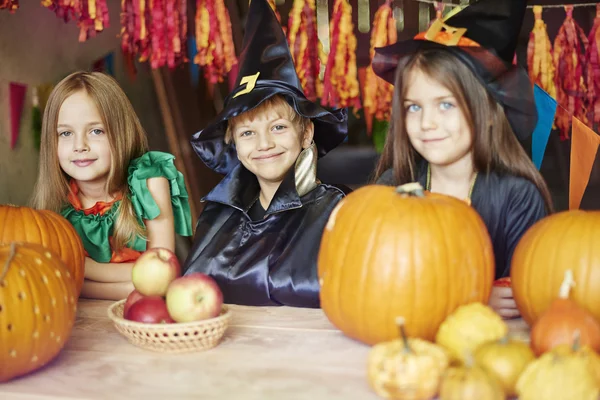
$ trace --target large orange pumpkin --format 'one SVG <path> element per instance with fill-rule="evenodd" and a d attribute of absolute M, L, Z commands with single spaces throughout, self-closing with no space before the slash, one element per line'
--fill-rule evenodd
<path fill-rule="evenodd" d="M 572 288 L 569 297 L 578 304 L 588 310 L 596 319 L 600 321 L 600 246 L 598 242 L 600 235 L 600 212 L 592 212 L 577 210 L 572 210 L 554 214 L 537 222 L 523 235 L 514 252 L 511 267 L 511 278 L 514 299 L 524 320 L 531 326 L 551 304 L 559 291 L 567 270 L 571 269 L 576 286 Z"/>
<path fill-rule="evenodd" d="M 56 255 L 39 245 L 27 243 L 12 243 L 8 245 L 0 245 L 0 382 L 4 382 L 40 368 L 51 360 L 60 352 L 70 335 L 75 320 L 77 296 L 76 284 L 70 271 Z"/>
<path fill-rule="evenodd" d="M 79 296 L 84 279 L 85 252 L 81 239 L 71 224 L 62 216 L 54 212 L 46 210 L 36 210 L 31 208 L 8 205 L 0 205 L 0 243 L 23 242 L 40 244 L 58 255 L 69 269 L 74 278 L 77 285 L 77 292 Z"/>
<path fill-rule="evenodd" d="M 318 262 L 318 273 L 321 286 L 321 307 L 331 322 L 347 335 L 371 345 L 397 338 L 398 332 L 395 322 L 396 316 L 404 316 L 406 331 L 409 336 L 433 341 L 441 323 L 459 306 L 474 302 L 488 303 L 494 277 L 494 260 L 492 244 L 485 225 L 477 212 L 464 202 L 452 197 L 424 192 L 419 184 L 409 184 L 397 188 L 378 185 L 365 186 L 350 194 L 338 204 L 332 213 L 323 234 Z"/>

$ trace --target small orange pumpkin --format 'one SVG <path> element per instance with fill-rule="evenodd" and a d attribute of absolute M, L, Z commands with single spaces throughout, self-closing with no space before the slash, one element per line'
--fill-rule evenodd
<path fill-rule="evenodd" d="M 75 319 L 77 295 L 76 284 L 72 275 L 61 260 L 55 255 L 40 245 L 27 243 L 12 243 L 8 245 L 0 245 L 0 383 L 39 369 L 53 359 L 61 350 L 70 336 Z"/>
<path fill-rule="evenodd" d="M 600 325 L 588 311 L 581 307 L 574 301 L 569 298 L 570 288 L 575 285 L 571 270 L 567 270 L 565 274 L 565 278 L 561 286 L 559 296 L 551 305 L 540 317 L 533 326 L 531 330 L 531 347 L 537 357 L 550 350 L 554 347 L 560 344 L 568 344 L 572 343 L 575 332 L 580 331 L 579 343 L 590 347 L 596 351 L 600 351 Z"/>
<path fill-rule="evenodd" d="M 570 295 L 571 299 L 594 315 L 595 319 L 600 321 L 600 279 L 598 279 L 598 265 L 600 265 L 600 248 L 597 244 L 600 233 L 600 211 L 569 210 L 551 215 L 539 221 L 526 231 L 516 247 L 511 263 L 511 279 L 514 299 L 524 320 L 531 326 L 550 305 L 556 297 L 565 275 L 567 269 L 571 269 L 578 285 Z"/>
<path fill-rule="evenodd" d="M 365 186 L 348 195 L 334 209 L 324 230 L 318 261 L 318 274 L 321 286 L 320 296 L 322 309 L 331 322 L 348 336 L 371 345 L 398 338 L 398 331 L 393 317 L 404 316 L 407 336 L 433 341 L 441 323 L 461 305 L 477 302 L 487 304 L 494 276 L 494 259 L 491 241 L 486 227 L 477 212 L 463 201 L 449 196 L 424 192 L 422 187 L 417 183 L 404 185 L 397 188 L 379 185 Z"/>
<path fill-rule="evenodd" d="M 60 257 L 72 274 L 77 285 L 77 293 L 80 293 L 84 279 L 85 252 L 81 239 L 71 224 L 63 216 L 48 210 L 36 210 L 31 208 L 8 205 L 0 205 L 0 243 L 23 242 L 39 244 L 47 248 Z"/>

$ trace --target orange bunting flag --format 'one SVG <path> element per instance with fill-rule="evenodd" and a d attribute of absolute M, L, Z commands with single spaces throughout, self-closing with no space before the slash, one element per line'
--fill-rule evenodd
<path fill-rule="evenodd" d="M 321 66 L 321 62 L 325 57 L 321 44 L 318 38 L 316 18 L 316 4 L 315 0 L 294 0 L 289 16 L 288 23 L 288 31 L 287 35 L 290 51 L 294 60 L 295 67 L 302 86 L 305 96 L 313 102 L 322 96 L 322 83 L 319 77 Z"/>
<path fill-rule="evenodd" d="M 556 121 L 562 141 L 568 139 L 572 115 L 578 118 L 587 125 L 587 119 L 585 105 L 585 86 L 584 63 L 588 40 L 580 26 L 576 23 L 572 16 L 573 5 L 565 5 L 566 18 L 555 39 L 553 58 L 555 70 L 555 81 L 557 93 L 557 101 L 562 107 L 557 108 Z"/>
<path fill-rule="evenodd" d="M 597 129 L 600 122 L 600 4 L 596 4 L 596 15 L 593 26 L 588 36 L 589 44 L 586 55 L 586 73 L 587 93 L 588 125 Z"/>
<path fill-rule="evenodd" d="M 572 135 L 571 144 L 570 167 L 569 198 L 569 209 L 578 209 L 589 181 L 590 176 L 600 142 L 600 137 L 596 133 L 575 117 L 572 118 Z"/>
<path fill-rule="evenodd" d="M 348 0 L 334 0 L 333 15 L 330 26 L 331 47 L 327 62 L 324 80 L 323 105 L 333 107 L 353 107 L 355 113 L 361 108 L 359 86 L 357 74 L 356 53 L 357 42 L 352 21 L 352 8 Z"/>
<path fill-rule="evenodd" d="M 212 84 L 219 82 L 223 82 L 223 78 L 229 73 L 233 66 L 237 64 L 237 58 L 235 52 L 235 48 L 232 37 L 231 23 L 228 11 L 223 0 L 197 0 L 197 8 L 195 21 L 196 27 L 196 34 L 197 54 L 194 59 L 194 63 L 200 65 L 207 80 Z"/>
<path fill-rule="evenodd" d="M 369 65 L 366 70 L 364 87 L 363 102 L 365 117 L 367 121 L 367 132 L 370 136 L 372 125 L 372 119 L 375 118 L 380 121 L 388 121 L 390 116 L 393 91 L 393 86 L 384 80 L 375 75 L 371 65 Z M 375 14 L 374 19 L 370 42 L 370 54 L 371 62 L 374 56 L 374 48 L 383 47 L 397 42 L 397 31 L 392 6 L 393 0 L 386 0 L 386 3 L 381 6 Z"/>
<path fill-rule="evenodd" d="M 533 6 L 533 11 L 535 19 L 534 27 L 530 33 L 527 51 L 527 60 L 529 76 L 533 84 L 537 83 L 542 89 L 552 97 L 556 99 L 556 87 L 554 81 L 554 74 L 555 70 L 552 57 L 552 45 L 548 36 L 547 27 L 542 17 L 542 6 Z"/>

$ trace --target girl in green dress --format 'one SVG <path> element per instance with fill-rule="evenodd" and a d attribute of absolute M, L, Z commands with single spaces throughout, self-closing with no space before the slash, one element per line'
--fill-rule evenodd
<path fill-rule="evenodd" d="M 101 73 L 76 72 L 68 76 L 55 87 L 48 100 L 43 119 L 39 172 L 33 199 L 34 207 L 59 212 L 72 224 L 80 236 L 86 251 L 85 278 L 82 293 L 84 297 L 116 300 L 124 298 L 132 291 L 131 274 L 133 263 L 144 250 L 160 247 L 175 251 L 175 233 L 185 236 L 192 236 L 191 219 L 187 192 L 182 174 L 175 168 L 172 155 L 154 151 L 149 152 L 146 135 L 126 95 L 114 79 Z"/>

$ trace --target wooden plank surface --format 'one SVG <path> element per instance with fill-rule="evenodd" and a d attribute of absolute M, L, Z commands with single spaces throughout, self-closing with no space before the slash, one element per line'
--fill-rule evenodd
<path fill-rule="evenodd" d="M 369 387 L 366 378 L 366 359 L 369 347 L 346 337 L 331 325 L 321 310 L 283 307 L 255 307 L 231 306 L 233 313 L 231 322 L 220 345 L 207 351 L 176 355 L 161 354 L 145 350 L 132 345 L 116 331 L 106 314 L 110 301 L 80 300 L 77 321 L 71 337 L 65 348 L 56 359 L 44 368 L 24 377 L 0 385 L 0 399 L 169 399 L 233 399 L 237 400 L 304 399 L 349 399 L 366 400 L 378 398 Z M 510 330 L 521 330 L 524 326 L 518 320 Z"/>

